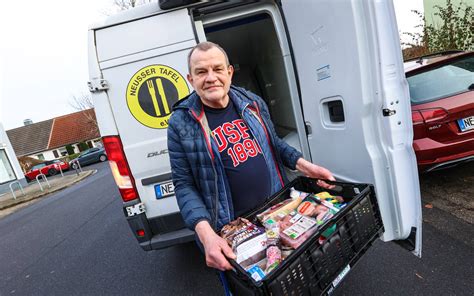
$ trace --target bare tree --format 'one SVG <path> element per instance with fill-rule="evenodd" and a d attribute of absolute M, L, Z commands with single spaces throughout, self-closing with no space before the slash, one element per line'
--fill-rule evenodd
<path fill-rule="evenodd" d="M 72 108 L 77 111 L 82 111 L 92 109 L 94 108 L 93 102 L 90 94 L 87 94 L 83 93 L 77 96 L 73 95 L 72 98 L 69 103 Z M 90 133 L 95 134 L 95 133 L 99 134 L 99 131 L 96 117 L 94 112 L 82 112 L 82 113 L 86 118 L 87 122 L 90 123 L 91 129 Z"/>
<path fill-rule="evenodd" d="M 153 0 L 114 0 L 114 5 L 121 10 L 127 10 L 142 4 L 153 2 L 156 2 Z"/>
<path fill-rule="evenodd" d="M 92 99 L 90 95 L 90 94 L 83 93 L 79 95 L 73 95 L 72 98 L 69 103 L 72 108 L 77 111 L 80 111 L 90 109 L 94 107 Z"/>
<path fill-rule="evenodd" d="M 159 0 L 113 0 L 112 3 L 113 3 L 112 7 L 109 8 L 101 11 L 101 13 L 107 16 L 113 15 L 114 14 L 120 11 L 131 9 L 140 5 L 146 4 L 147 3 L 156 2 Z"/>

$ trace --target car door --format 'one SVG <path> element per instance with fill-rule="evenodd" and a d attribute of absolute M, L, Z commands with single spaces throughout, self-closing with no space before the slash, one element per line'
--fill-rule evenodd
<path fill-rule="evenodd" d="M 282 0 L 282 11 L 285 16 L 298 76 L 304 117 L 308 132 L 307 136 L 313 162 L 320 164 L 332 170 L 339 180 L 374 183 L 385 230 L 382 240 L 387 241 L 397 241 L 415 254 L 421 257 L 421 202 L 415 155 L 412 148 L 413 137 L 409 96 L 403 69 L 397 26 L 392 2 L 385 0 L 338 1 L 328 0 L 294 1 Z"/>
<path fill-rule="evenodd" d="M 98 158 L 98 148 L 91 148 L 88 154 L 87 155 L 87 164 L 90 164 L 96 162 Z"/>

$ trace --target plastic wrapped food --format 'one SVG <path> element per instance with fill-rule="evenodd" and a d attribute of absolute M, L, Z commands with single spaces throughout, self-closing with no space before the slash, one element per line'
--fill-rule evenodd
<path fill-rule="evenodd" d="M 303 243 L 316 231 L 317 227 L 317 223 L 316 219 L 306 216 L 299 214 L 295 211 L 290 214 L 286 217 L 280 223 L 280 233 L 281 243 L 287 246 L 291 247 L 295 249 L 299 247 Z"/>
<path fill-rule="evenodd" d="M 263 229 L 258 227 L 245 218 L 238 218 L 223 227 L 220 233 L 221 237 L 224 238 L 234 251 L 237 246 L 246 240 L 264 233 Z"/>
<path fill-rule="evenodd" d="M 267 241 L 266 242 L 267 246 L 266 253 L 267 264 L 266 265 L 265 272 L 267 274 L 277 267 L 281 263 L 282 257 L 280 246 L 280 236 L 278 227 L 274 227 L 266 230 Z"/>
<path fill-rule="evenodd" d="M 258 227 L 246 219 L 244 218 L 238 218 L 223 227 L 220 234 L 227 242 L 230 245 L 237 257 L 235 261 L 243 266 L 248 266 L 263 259 L 265 257 L 266 241 L 266 235 L 264 229 Z"/>
<path fill-rule="evenodd" d="M 299 191 L 292 188 L 290 194 L 291 199 L 287 199 L 282 202 L 275 205 L 261 213 L 256 216 L 260 222 L 265 223 L 266 220 L 271 219 L 278 221 L 282 219 L 291 212 L 295 210 L 305 198 L 309 193 Z"/>

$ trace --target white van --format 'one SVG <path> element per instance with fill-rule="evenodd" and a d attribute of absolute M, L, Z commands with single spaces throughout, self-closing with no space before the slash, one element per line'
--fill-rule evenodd
<path fill-rule="evenodd" d="M 385 241 L 396 241 L 416 255 L 421 256 L 421 203 L 417 167 L 412 145 L 413 136 L 409 96 L 403 66 L 396 22 L 392 1 L 384 0 L 336 1 L 332 0 L 224 1 L 198 1 L 171 0 L 147 4 L 111 17 L 89 30 L 89 47 L 90 87 L 100 130 L 108 155 L 113 174 L 122 195 L 125 217 L 143 250 L 159 249 L 194 240 L 193 232 L 185 228 L 174 195 L 167 146 L 166 129 L 173 104 L 193 91 L 186 80 L 188 52 L 196 43 L 207 40 L 220 44 L 228 53 L 235 70 L 233 83 L 248 89 L 261 96 L 267 103 L 278 134 L 304 154 L 305 158 L 330 169 L 339 181 L 374 183 L 385 231 L 381 239 Z"/>

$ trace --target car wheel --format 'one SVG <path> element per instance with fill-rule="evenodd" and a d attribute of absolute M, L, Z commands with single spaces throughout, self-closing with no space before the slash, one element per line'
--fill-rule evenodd
<path fill-rule="evenodd" d="M 100 162 L 103 162 L 107 160 L 107 156 L 105 155 L 101 155 L 99 158 Z"/>
<path fill-rule="evenodd" d="M 52 168 L 48 170 L 48 175 L 53 176 L 57 174 L 57 170 L 54 168 Z"/>
<path fill-rule="evenodd" d="M 74 168 L 74 170 L 78 169 L 78 165 L 75 163 L 74 162 L 71 166 L 73 170 Z"/>

